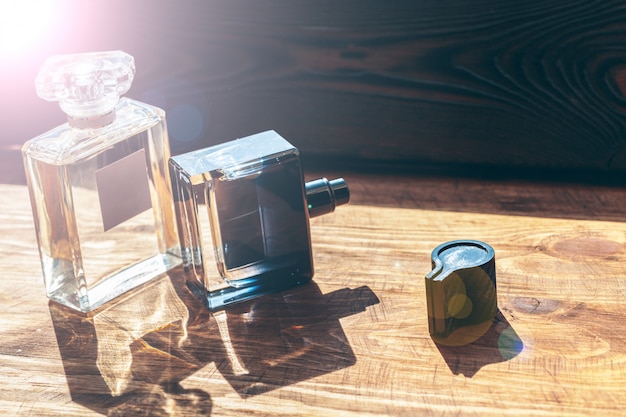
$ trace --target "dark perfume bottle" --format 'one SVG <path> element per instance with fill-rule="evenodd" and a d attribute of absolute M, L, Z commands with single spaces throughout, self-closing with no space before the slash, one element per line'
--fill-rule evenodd
<path fill-rule="evenodd" d="M 310 241 L 309 218 L 334 211 L 336 205 L 349 202 L 349 190 L 343 178 L 331 181 L 320 179 L 304 184 L 298 149 L 274 131 L 267 131 L 221 144 L 170 158 L 170 165 L 179 229 L 184 269 L 189 272 L 188 285 L 212 310 L 268 293 L 299 285 L 310 280 L 314 274 Z"/>

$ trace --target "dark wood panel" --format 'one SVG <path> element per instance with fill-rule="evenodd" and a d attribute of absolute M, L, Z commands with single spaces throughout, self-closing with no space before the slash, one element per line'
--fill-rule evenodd
<path fill-rule="evenodd" d="M 168 112 L 173 151 L 177 153 L 267 129 L 276 129 L 300 147 L 304 156 L 334 161 L 337 166 L 348 161 L 359 164 L 382 162 L 392 166 L 486 164 L 500 167 L 570 169 L 617 172 L 626 170 L 626 46 L 626 1 L 459 1 L 350 1 L 261 1 L 111 2 L 96 13 L 85 6 L 75 5 L 81 24 L 69 28 L 68 42 L 55 45 L 61 53 L 71 49 L 88 50 L 111 48 L 126 49 L 136 57 L 138 73 L 130 95 L 163 106 Z M 33 123 L 11 130 L 12 136 L 1 140 L 14 143 L 22 130 L 35 134 Z M 42 120 L 51 121 L 50 112 L 59 112 L 51 103 L 42 114 Z"/>

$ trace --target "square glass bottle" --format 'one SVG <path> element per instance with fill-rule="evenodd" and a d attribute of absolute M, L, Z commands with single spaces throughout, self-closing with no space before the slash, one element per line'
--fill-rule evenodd
<path fill-rule="evenodd" d="M 37 92 L 43 99 L 59 101 L 62 109 L 69 116 L 67 122 L 27 142 L 22 149 L 47 295 L 51 299 L 80 311 L 87 312 L 181 263 L 167 162 L 170 155 L 164 110 L 134 100 L 118 97 L 130 88 L 135 70 L 133 57 L 121 51 L 107 52 L 55 56 L 48 59 L 40 71 L 36 80 Z"/>
<path fill-rule="evenodd" d="M 310 213 L 321 214 L 334 210 L 335 204 L 348 203 L 349 193 L 343 180 L 318 180 L 310 188 L 304 183 L 298 149 L 274 131 L 267 131 L 211 147 L 172 157 L 170 163 L 184 268 L 190 275 L 188 284 L 210 309 L 218 309 L 233 303 L 301 284 L 313 278 L 313 268 L 309 223 Z M 306 197 L 310 190 L 314 202 L 309 204 Z"/>

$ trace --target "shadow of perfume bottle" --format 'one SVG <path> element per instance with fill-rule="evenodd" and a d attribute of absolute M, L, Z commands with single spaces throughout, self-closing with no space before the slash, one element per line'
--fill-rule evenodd
<path fill-rule="evenodd" d="M 176 291 L 170 276 L 163 275 L 150 283 L 130 292 L 125 296 L 91 313 L 80 313 L 51 301 L 49 307 L 72 400 L 100 413 L 119 416 L 135 415 L 138 409 L 145 415 L 175 415 L 183 412 L 204 415 L 210 414 L 211 400 L 208 393 L 198 390 L 185 390 L 178 383 L 210 361 L 210 353 L 201 348 L 207 342 L 203 339 L 205 326 L 209 316 L 201 304 L 191 295 L 184 302 Z"/>
<path fill-rule="evenodd" d="M 447 344 L 435 340 L 436 345 L 446 362 L 452 373 L 456 375 L 462 374 L 467 377 L 472 377 L 484 366 L 509 360 L 520 354 L 524 348 L 524 344 L 508 321 L 498 309 L 491 325 L 479 339 L 467 344 L 453 340 L 447 340 Z M 448 338 L 454 339 L 454 334 Z"/>
<path fill-rule="evenodd" d="M 224 343 L 223 360 L 216 362 L 220 371 L 239 394 L 243 397 L 259 394 L 351 366 L 355 363 L 356 359 L 339 321 L 340 318 L 366 311 L 366 307 L 379 303 L 377 296 L 366 286 L 353 289 L 346 288 L 323 295 L 314 281 L 281 293 L 272 294 L 214 313 L 214 317 Z"/>
<path fill-rule="evenodd" d="M 213 314 L 185 287 L 183 270 L 179 267 L 90 314 L 80 313 L 51 301 L 49 307 L 72 400 L 99 413 L 118 416 L 133 415 L 210 415 L 212 403 L 209 393 L 198 389 L 185 390 L 180 384 L 182 380 L 211 362 L 215 362 L 222 374 L 242 397 L 267 391 L 352 365 L 356 360 L 338 319 L 342 317 L 364 311 L 366 306 L 378 303 L 378 299 L 369 288 L 345 289 L 323 295 L 314 282 L 292 290 L 266 296 Z"/>

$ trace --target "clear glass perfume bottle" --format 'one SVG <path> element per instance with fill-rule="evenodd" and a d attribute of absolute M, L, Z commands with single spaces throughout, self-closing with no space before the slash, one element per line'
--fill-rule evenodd
<path fill-rule="evenodd" d="M 129 89 L 135 73 L 134 57 L 120 51 L 105 52 L 54 56 L 47 60 L 37 76 L 36 85 L 39 97 L 51 101 L 59 101 L 61 108 L 68 116 L 67 122 L 25 143 L 22 149 L 47 295 L 53 300 L 83 312 L 89 311 L 170 269 L 181 262 L 167 161 L 170 155 L 164 110 L 120 96 Z"/>
<path fill-rule="evenodd" d="M 309 218 L 333 211 L 335 206 L 349 202 L 349 190 L 343 178 L 330 181 L 323 179 L 304 184 L 298 149 L 274 131 L 268 131 L 207 148 L 172 157 L 170 163 L 184 268 L 190 273 L 189 286 L 211 309 L 219 309 L 229 304 L 298 285 L 310 280 L 314 276 L 310 239 Z"/>

